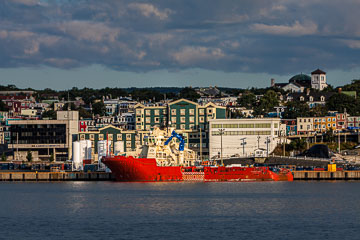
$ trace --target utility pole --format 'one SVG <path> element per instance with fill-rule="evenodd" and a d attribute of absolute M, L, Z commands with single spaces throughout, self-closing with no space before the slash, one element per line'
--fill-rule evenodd
<path fill-rule="evenodd" d="M 225 129 L 218 129 L 219 132 L 221 137 L 221 151 L 220 155 L 221 159 L 221 166 L 225 165 L 223 163 L 223 144 L 222 137 L 224 133 Z"/>
<path fill-rule="evenodd" d="M 245 146 L 247 143 L 245 141 L 246 138 L 243 138 L 239 139 L 243 142 L 241 144 L 243 148 L 243 156 L 245 156 Z"/>
<path fill-rule="evenodd" d="M 16 156 L 16 160 L 20 160 L 17 158 L 19 158 L 18 147 L 18 143 L 19 145 L 18 140 L 18 131 L 17 133 L 17 146 L 16 153 L 17 151 Z"/>
<path fill-rule="evenodd" d="M 269 148 L 270 138 L 268 137 L 266 137 L 266 141 L 263 143 L 266 143 L 267 149 L 267 158 L 269 154 Z"/>
<path fill-rule="evenodd" d="M 285 151 L 286 153 L 285 149 L 286 151 L 286 133 L 284 134 L 283 143 L 283 156 L 285 156 Z"/>
<path fill-rule="evenodd" d="M 200 161 L 202 161 L 202 130 L 200 127 Z"/>
<path fill-rule="evenodd" d="M 341 151 L 340 137 L 340 130 L 338 130 L 338 153 L 342 152 Z"/>

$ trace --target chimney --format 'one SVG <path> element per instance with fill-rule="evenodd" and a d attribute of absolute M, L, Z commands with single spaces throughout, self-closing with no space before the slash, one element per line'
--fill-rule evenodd
<path fill-rule="evenodd" d="M 310 93 L 310 88 L 307 88 L 306 91 L 306 95 L 309 95 Z"/>
<path fill-rule="evenodd" d="M 338 93 L 341 94 L 342 92 L 342 88 L 338 88 Z"/>
<path fill-rule="evenodd" d="M 275 79 L 273 78 L 271 78 L 271 87 L 275 87 Z"/>

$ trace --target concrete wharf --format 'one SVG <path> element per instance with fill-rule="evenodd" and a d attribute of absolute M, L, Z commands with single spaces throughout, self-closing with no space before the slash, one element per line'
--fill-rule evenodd
<path fill-rule="evenodd" d="M 114 181 L 115 179 L 110 173 L 100 172 L 32 172 L 0 171 L 0 181 Z M 360 180 L 360 171 L 338 171 L 334 172 L 324 171 L 292 171 L 295 181 L 298 180 Z"/>
<path fill-rule="evenodd" d="M 114 180 L 113 176 L 109 173 L 101 172 L 29 172 L 5 171 L 0 173 L 0 181 L 109 181 Z"/>
<path fill-rule="evenodd" d="M 360 180 L 360 171 L 338 171 L 334 172 L 324 171 L 294 171 L 293 170 L 294 180 Z"/>

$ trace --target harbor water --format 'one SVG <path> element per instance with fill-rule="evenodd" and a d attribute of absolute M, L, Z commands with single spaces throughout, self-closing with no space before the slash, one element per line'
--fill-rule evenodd
<path fill-rule="evenodd" d="M 265 182 L 225 183 L 135 183 L 99 182 L 0 182 L 0 239 L 359 239 L 360 219 L 360 206 L 358 202 L 360 198 L 360 182 Z"/>

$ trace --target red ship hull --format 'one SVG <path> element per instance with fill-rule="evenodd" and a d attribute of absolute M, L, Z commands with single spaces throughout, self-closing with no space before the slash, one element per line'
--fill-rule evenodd
<path fill-rule="evenodd" d="M 278 172 L 271 171 L 268 167 L 225 167 L 221 166 L 213 167 L 209 166 L 199 167 L 192 167 L 170 166 L 169 167 L 157 166 L 155 159 L 127 157 L 122 156 L 105 157 L 102 162 L 112 171 L 117 181 L 132 181 L 143 182 L 166 181 L 293 181 L 293 175 L 289 170 L 282 169 Z"/>

